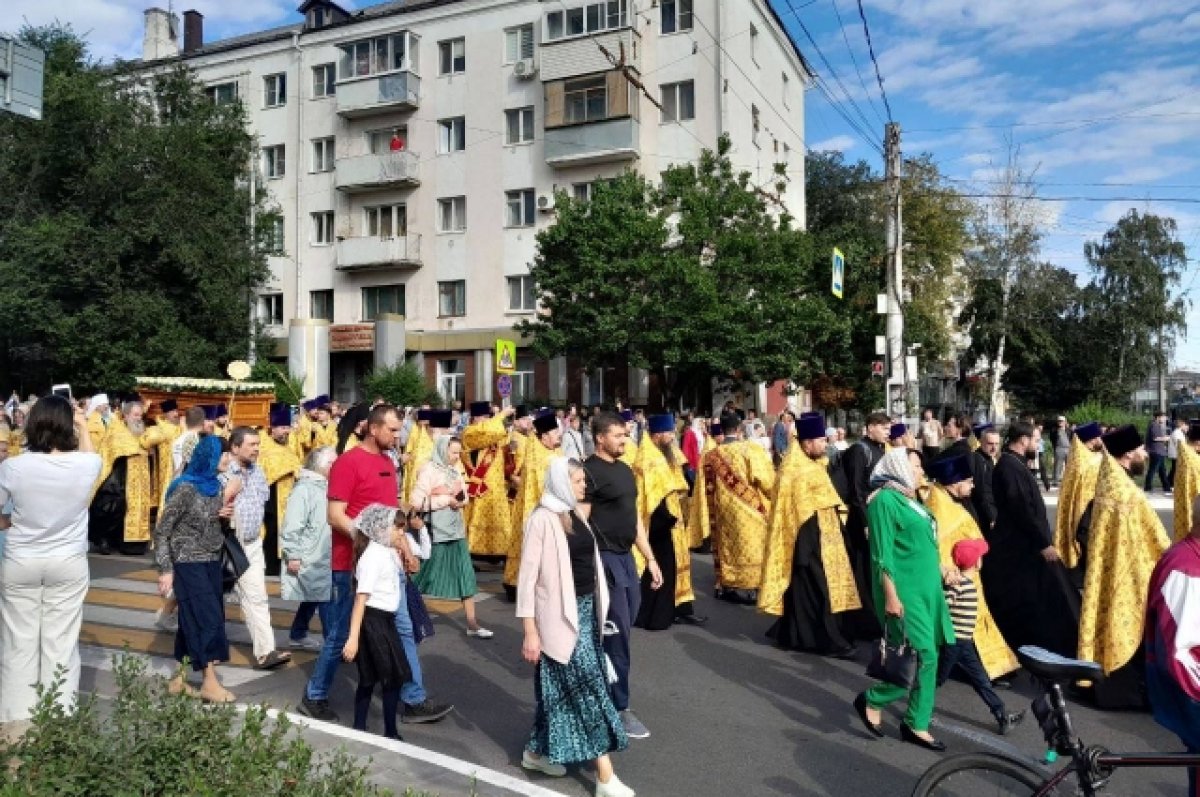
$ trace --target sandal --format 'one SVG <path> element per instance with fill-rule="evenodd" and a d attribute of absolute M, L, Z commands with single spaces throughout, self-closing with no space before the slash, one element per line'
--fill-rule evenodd
<path fill-rule="evenodd" d="M 168 683 L 167 690 L 170 695 L 176 696 L 182 694 L 189 697 L 196 697 L 199 693 L 197 689 L 181 678 L 173 678 Z"/>
<path fill-rule="evenodd" d="M 290 662 L 291 660 L 291 654 L 274 650 L 262 657 L 258 658 L 253 666 L 254 670 L 272 670 Z"/>

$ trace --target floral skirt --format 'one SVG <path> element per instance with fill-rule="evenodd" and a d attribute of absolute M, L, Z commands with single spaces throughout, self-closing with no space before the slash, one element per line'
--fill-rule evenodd
<path fill-rule="evenodd" d="M 569 661 L 565 665 L 543 655 L 537 667 L 535 681 L 537 704 L 533 729 L 527 748 L 557 764 L 571 764 L 594 760 L 602 755 L 625 749 L 629 742 L 608 690 L 593 595 L 578 597 L 579 638 Z"/>

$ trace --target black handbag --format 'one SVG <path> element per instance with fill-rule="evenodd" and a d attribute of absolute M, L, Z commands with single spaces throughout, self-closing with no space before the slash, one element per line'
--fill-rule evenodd
<path fill-rule="evenodd" d="M 249 568 L 250 564 L 247 556 L 236 534 L 226 528 L 221 553 L 223 592 L 228 593 L 232 592 L 240 578 Z"/>
<path fill-rule="evenodd" d="M 910 690 L 915 683 L 919 662 L 919 655 L 911 645 L 906 635 L 903 619 L 900 620 L 900 643 L 895 645 L 888 643 L 885 618 L 884 635 L 873 649 L 871 658 L 866 670 L 868 677 Z"/>

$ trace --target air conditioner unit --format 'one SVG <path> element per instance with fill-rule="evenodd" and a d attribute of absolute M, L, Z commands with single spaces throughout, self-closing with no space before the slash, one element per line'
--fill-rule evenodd
<path fill-rule="evenodd" d="M 545 194 L 538 197 L 537 202 L 538 210 L 542 212 L 550 212 L 554 210 L 555 202 L 553 194 Z"/>
<path fill-rule="evenodd" d="M 534 77 L 538 69 L 535 59 L 523 59 L 518 61 L 514 65 L 514 75 L 521 79 L 530 79 Z"/>

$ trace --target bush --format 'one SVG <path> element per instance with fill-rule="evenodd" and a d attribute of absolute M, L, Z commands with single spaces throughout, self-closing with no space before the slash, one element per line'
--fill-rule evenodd
<path fill-rule="evenodd" d="M 252 368 L 250 381 L 274 383 L 276 401 L 296 406 L 303 401 L 303 378 L 294 377 L 287 372 L 286 367 L 276 364 L 265 358 L 258 358 Z"/>
<path fill-rule="evenodd" d="M 369 783 L 365 769 L 343 750 L 317 756 L 282 713 L 273 721 L 264 707 L 248 708 L 241 714 L 233 705 L 207 706 L 195 698 L 168 694 L 165 679 L 148 673 L 143 659 L 125 654 L 116 656 L 114 672 L 118 692 L 112 704 L 82 695 L 75 712 L 66 712 L 57 702 L 62 680 L 42 692 L 28 732 L 13 744 L 0 744 L 0 754 L 9 766 L 0 767 L 0 795 L 27 795 L 34 797 L 105 797 L 120 795 L 189 795 L 232 797 L 263 797 L 270 794 L 297 797 L 376 797 L 391 793 Z"/>
<path fill-rule="evenodd" d="M 1108 406 L 1094 400 L 1089 400 L 1070 409 L 1064 414 L 1073 425 L 1093 421 L 1097 421 L 1103 425 L 1112 426 L 1134 425 L 1140 432 L 1144 432 L 1151 419 L 1149 416 L 1138 414 L 1125 409 Z"/>
<path fill-rule="evenodd" d="M 369 401 L 378 396 L 396 407 L 427 405 L 440 408 L 443 400 L 434 387 L 427 383 L 423 374 L 411 363 L 402 363 L 395 366 L 375 369 L 364 379 L 364 393 Z"/>

